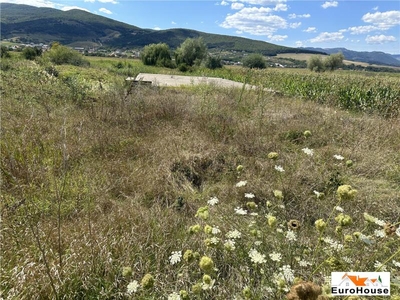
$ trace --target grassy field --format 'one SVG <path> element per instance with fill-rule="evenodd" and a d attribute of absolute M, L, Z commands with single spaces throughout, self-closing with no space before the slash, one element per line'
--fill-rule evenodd
<path fill-rule="evenodd" d="M 190 73 L 227 78 L 276 89 L 279 93 L 201 86 L 184 88 L 130 87 L 123 80 L 140 72 L 168 73 L 174 70 L 144 67 L 139 61 L 91 58 L 91 67 L 56 66 L 57 78 L 37 62 L 13 58 L 1 61 L 1 259 L 0 298 L 5 299 L 318 299 L 331 299 L 329 277 L 332 271 L 391 271 L 391 299 L 400 299 L 400 158 L 399 79 L 396 75 L 341 72 L 317 74 L 306 71 L 273 70 L 251 71 L 240 68 L 230 68 L 214 71 L 198 69 Z M 306 289 L 308 294 L 301 297 L 300 288 Z"/>

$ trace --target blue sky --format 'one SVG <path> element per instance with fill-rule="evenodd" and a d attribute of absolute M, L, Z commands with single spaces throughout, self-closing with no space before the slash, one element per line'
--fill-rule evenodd
<path fill-rule="evenodd" d="M 358 51 L 381 51 L 394 54 L 400 54 L 400 1 L 371 0 L 367 1 L 358 0 L 348 1 L 333 0 L 323 1 L 310 0 L 306 1 L 294 0 L 240 0 L 170 1 L 83 0 L 0 0 L 0 2 L 7 2 L 32 5 L 42 7 L 50 7 L 63 10 L 77 8 L 143 28 L 157 29 L 184 28 L 219 34 L 239 36 L 292 47 L 320 47 L 324 48 L 343 47 Z"/>

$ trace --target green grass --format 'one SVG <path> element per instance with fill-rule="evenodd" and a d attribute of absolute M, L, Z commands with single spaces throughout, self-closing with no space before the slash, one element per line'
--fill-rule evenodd
<path fill-rule="evenodd" d="M 233 68 L 215 71 L 195 70 L 191 73 L 223 77 L 279 89 L 281 94 L 206 86 L 185 88 L 127 87 L 123 69 L 135 69 L 134 73 L 150 71 L 139 62 L 130 60 L 92 59 L 90 67 L 56 66 L 58 77 L 50 76 L 40 64 L 13 58 L 8 69 L 1 71 L 1 192 L 1 297 L 5 299 L 167 299 L 170 294 L 186 291 L 191 299 L 296 299 L 290 289 L 301 280 L 316 283 L 325 298 L 329 297 L 329 276 L 332 271 L 391 271 L 391 300 L 400 294 L 399 280 L 400 242 L 398 234 L 392 232 L 400 225 L 400 155 L 399 116 L 382 114 L 380 109 L 372 106 L 366 111 L 338 107 L 336 96 L 339 91 L 352 91 L 350 83 L 365 83 L 368 89 L 386 88 L 395 95 L 396 77 L 381 75 L 374 77 L 356 73 L 326 73 L 322 75 L 282 70 L 250 71 Z M 341 185 L 349 185 L 358 192 L 350 197 L 336 192 Z M 326 95 L 322 101 L 302 94 L 313 90 Z M 213 266 L 199 265 L 203 255 L 213 261 Z M 147 273 L 153 275 L 154 283 L 141 281 Z M 153 68 L 155 74 L 173 71 Z M 130 294 L 126 290 L 136 284 L 138 289 Z M 276 159 L 268 158 L 271 152 L 279 153 Z M 216 204 L 209 202 L 214 196 L 220 201 Z M 123 68 L 115 67 L 120 61 Z M 275 169 L 280 165 L 284 172 Z"/>

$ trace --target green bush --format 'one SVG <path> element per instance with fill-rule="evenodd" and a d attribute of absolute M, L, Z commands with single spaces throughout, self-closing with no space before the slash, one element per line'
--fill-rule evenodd
<path fill-rule="evenodd" d="M 8 48 L 6 46 L 2 45 L 1 44 L 0 54 L 1 58 L 9 58 L 10 56 L 9 51 L 8 53 Z"/>
<path fill-rule="evenodd" d="M 88 66 L 90 65 L 89 61 L 85 60 L 83 56 L 78 52 L 74 50 L 62 45 L 58 43 L 53 43 L 52 47 L 51 47 L 50 51 L 46 52 L 46 57 L 53 63 L 57 65 L 68 64 L 78 66 Z"/>
<path fill-rule="evenodd" d="M 312 71 L 318 72 L 322 72 L 325 70 L 324 63 L 321 58 L 320 56 L 312 56 L 309 60 L 307 64 L 307 68 Z"/>
<path fill-rule="evenodd" d="M 206 59 L 205 65 L 207 68 L 212 69 L 222 68 L 222 63 L 220 58 L 218 57 L 216 57 L 208 56 L 207 61 Z"/>
<path fill-rule="evenodd" d="M 173 65 L 172 60 L 170 54 L 170 50 L 168 45 L 164 43 L 160 43 L 158 44 L 152 44 L 145 46 L 141 54 L 141 57 L 143 64 L 148 65 L 166 67 L 172 67 Z"/>
<path fill-rule="evenodd" d="M 198 65 L 207 57 L 207 47 L 205 43 L 202 38 L 193 39 L 187 38 L 178 48 L 175 52 L 175 58 L 177 65 L 184 63 L 189 66 Z"/>
<path fill-rule="evenodd" d="M 264 57 L 260 54 L 256 54 L 251 54 L 244 59 L 243 62 L 243 66 L 250 68 L 262 69 L 266 68 L 266 65 Z"/>
<path fill-rule="evenodd" d="M 332 54 L 325 59 L 324 61 L 324 65 L 326 70 L 332 71 L 341 67 L 343 63 L 344 56 L 342 53 L 338 53 L 336 54 Z"/>
<path fill-rule="evenodd" d="M 33 60 L 37 57 L 42 55 L 42 50 L 40 48 L 34 47 L 25 47 L 23 51 L 22 50 L 22 54 L 24 58 L 29 60 Z"/>

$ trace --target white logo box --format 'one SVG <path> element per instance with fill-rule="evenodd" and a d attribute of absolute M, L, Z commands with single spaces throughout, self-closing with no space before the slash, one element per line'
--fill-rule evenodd
<path fill-rule="evenodd" d="M 346 296 L 351 295 L 374 296 L 390 296 L 390 272 L 331 272 L 331 292 L 332 296 Z"/>

